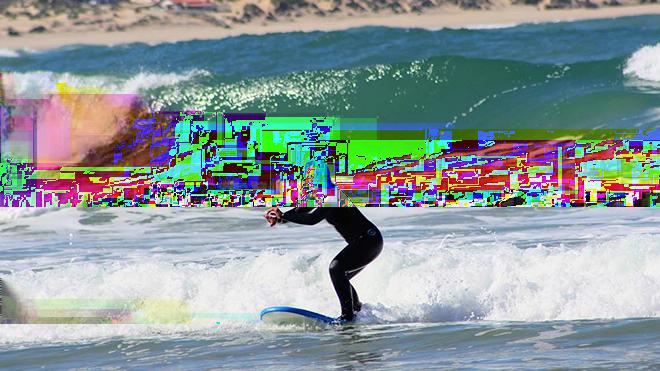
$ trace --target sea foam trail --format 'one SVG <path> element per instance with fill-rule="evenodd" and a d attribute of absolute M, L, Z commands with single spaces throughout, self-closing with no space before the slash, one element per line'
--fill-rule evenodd
<path fill-rule="evenodd" d="M 660 242 L 650 235 L 637 235 L 573 248 L 544 246 L 522 250 L 508 243 L 494 243 L 489 246 L 453 246 L 449 240 L 440 248 L 441 241 L 417 243 L 389 242 L 381 256 L 352 281 L 366 305 L 363 317 L 369 322 L 438 322 L 476 319 L 514 321 L 536 321 L 611 318 L 658 317 L 660 312 Z M 154 261 L 124 264 L 119 262 L 102 263 L 76 262 L 37 272 L 29 270 L 15 272 L 5 278 L 21 299 L 88 298 L 161 299 L 183 301 L 192 313 L 216 313 L 220 317 L 233 313 L 254 314 L 266 306 L 287 305 L 302 307 L 332 315 L 338 313 L 338 304 L 327 273 L 329 263 L 336 251 L 324 249 L 320 252 L 275 250 L 265 251 L 253 256 L 230 260 L 221 266 L 208 266 L 202 263 L 170 263 Z"/>
<path fill-rule="evenodd" d="M 653 45 L 645 46 L 635 52 L 626 62 L 623 72 L 627 75 L 634 76 L 640 79 L 656 82 L 660 82 L 660 43 Z"/>

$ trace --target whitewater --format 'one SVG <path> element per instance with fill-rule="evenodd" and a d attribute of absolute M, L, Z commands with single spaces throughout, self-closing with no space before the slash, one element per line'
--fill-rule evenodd
<path fill-rule="evenodd" d="M 268 228 L 259 209 L 157 208 L 42 209 L 0 208 L 0 275 L 21 303 L 37 306 L 45 300 L 108 300 L 168 302 L 200 317 L 195 323 L 150 324 L 0 324 L 0 369 L 52 368 L 175 369 L 256 368 L 262 369 L 339 368 L 399 369 L 403 368 L 528 369 L 559 368 L 652 369 L 660 367 L 660 215 L 656 209 L 634 208 L 560 209 L 448 209 L 366 208 L 361 210 L 383 233 L 385 244 L 381 256 L 352 280 L 365 304 L 356 326 L 315 331 L 264 325 L 258 319 L 259 310 L 272 305 L 297 306 L 335 316 L 340 310 L 328 273 L 328 264 L 345 244 L 332 227 L 324 223 L 313 227 L 286 225 Z M 128 95 L 150 110 L 262 111 L 280 115 L 323 115 L 378 118 L 379 122 L 408 127 L 515 129 L 660 128 L 660 16 L 643 16 L 594 21 L 514 25 L 502 28 L 422 30 L 369 27 L 335 32 L 290 33 L 154 45 L 75 46 L 45 51 L 0 49 L 3 90 L 7 99 L 49 99 L 62 91 Z M 79 111 L 97 119 L 79 123 L 82 132 L 97 124 L 106 133 L 118 132 L 130 115 L 110 122 L 102 118 L 122 113 L 81 101 Z M 0 145 L 13 138 L 12 128 L 0 126 Z M 104 138 L 90 138 L 88 146 L 105 145 Z M 35 112 L 39 121 L 48 119 L 50 112 Z"/>
<path fill-rule="evenodd" d="M 152 366 L 172 357 L 166 348 L 178 346 L 186 357 L 202 353 L 217 361 L 238 357 L 254 365 L 275 366 L 263 357 L 295 348 L 308 358 L 318 352 L 332 358 L 330 346 L 340 347 L 345 336 L 363 338 L 369 343 L 386 342 L 399 362 L 377 361 L 380 366 L 436 364 L 432 356 L 407 357 L 434 343 L 441 353 L 483 347 L 489 351 L 521 353 L 507 364 L 513 368 L 526 357 L 552 357 L 550 350 L 580 345 L 580 349 L 589 349 L 604 341 L 645 344 L 656 348 L 660 311 L 660 232 L 657 227 L 660 217 L 653 209 L 512 210 L 474 209 L 397 209 L 367 208 L 362 211 L 382 229 L 386 246 L 381 256 L 352 281 L 366 305 L 354 330 L 331 329 L 312 333 L 260 324 L 257 312 L 270 305 L 291 305 L 336 315 L 339 309 L 328 275 L 328 264 L 344 244 L 329 224 L 312 227 L 284 225 L 269 229 L 258 209 L 7 209 L 0 211 L 0 228 L 3 234 L 3 257 L 0 274 L 22 300 L 55 299 L 159 299 L 185 303 L 190 312 L 207 314 L 208 321 L 191 324 L 105 325 L 3 325 L 0 337 L 2 361 L 26 361 L 19 348 L 55 354 L 63 349 L 78 352 L 85 348 L 83 360 L 69 360 L 71 366 L 100 356 L 98 366 L 131 360 L 135 365 Z M 480 357 L 454 354 L 458 366 L 471 357 Z M 391 340 L 398 335 L 407 338 L 406 343 Z M 504 345 L 493 344 L 497 340 L 507 339 Z"/>

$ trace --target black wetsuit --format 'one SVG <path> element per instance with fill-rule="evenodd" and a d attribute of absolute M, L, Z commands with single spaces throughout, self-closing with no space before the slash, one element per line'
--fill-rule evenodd
<path fill-rule="evenodd" d="M 372 223 L 355 207 L 297 207 L 282 214 L 282 219 L 299 224 L 311 225 L 316 224 L 325 219 L 338 231 L 348 244 L 332 261 L 329 268 L 331 279 L 339 299 L 342 311 L 342 319 L 352 320 L 355 312 L 362 308 L 356 291 L 349 281 L 353 277 L 378 256 L 382 250 L 383 242 L 381 234 L 377 227 Z"/>

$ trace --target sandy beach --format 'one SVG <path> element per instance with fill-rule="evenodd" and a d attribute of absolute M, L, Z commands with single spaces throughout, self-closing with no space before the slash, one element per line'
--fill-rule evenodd
<path fill-rule="evenodd" d="M 295 18 L 281 18 L 274 21 L 257 20 L 243 24 L 235 24 L 228 28 L 201 23 L 195 24 L 167 24 L 157 23 L 140 26 L 134 26 L 121 31 L 94 30 L 78 31 L 65 30 L 40 33 L 29 33 L 14 38 L 3 33 L 0 37 L 0 49 L 28 49 L 39 50 L 50 49 L 73 44 L 90 44 L 113 45 L 138 42 L 152 44 L 199 39 L 215 39 L 248 34 L 257 35 L 271 33 L 290 32 L 331 31 L 366 26 L 381 26 L 405 28 L 421 28 L 430 30 L 444 28 L 490 28 L 505 27 L 522 23 L 537 23 L 609 18 L 640 15 L 660 14 L 660 4 L 650 4 L 588 9 L 583 8 L 573 9 L 541 10 L 532 6 L 508 6 L 497 9 L 485 10 L 467 10 L 449 6 L 430 9 L 421 14 L 371 14 L 319 16 L 311 15 Z"/>

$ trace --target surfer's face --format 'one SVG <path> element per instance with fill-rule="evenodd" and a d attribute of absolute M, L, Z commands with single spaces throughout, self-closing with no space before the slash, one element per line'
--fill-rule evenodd
<path fill-rule="evenodd" d="M 315 167 L 312 166 L 307 169 L 305 176 L 304 187 L 308 189 L 313 189 L 314 187 L 314 177 Z"/>
<path fill-rule="evenodd" d="M 315 177 L 316 167 L 311 166 L 306 169 L 303 180 L 301 202 L 306 202 L 309 200 L 314 200 L 315 204 L 322 203 L 325 196 L 321 193 L 323 193 L 323 189 L 314 183 Z"/>

